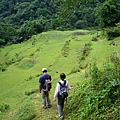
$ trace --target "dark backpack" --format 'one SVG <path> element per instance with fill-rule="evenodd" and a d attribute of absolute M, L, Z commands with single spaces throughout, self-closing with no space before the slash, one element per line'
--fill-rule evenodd
<path fill-rule="evenodd" d="M 63 99 L 68 97 L 67 86 L 66 85 L 66 81 L 65 79 L 64 84 L 61 84 L 61 82 L 57 82 L 60 84 L 60 89 L 59 96 L 63 98 Z"/>

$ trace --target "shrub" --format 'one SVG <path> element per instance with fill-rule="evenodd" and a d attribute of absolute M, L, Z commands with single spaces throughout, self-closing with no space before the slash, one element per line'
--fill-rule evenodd
<path fill-rule="evenodd" d="M 96 42 L 97 40 L 98 42 L 97 36 L 93 36 L 92 39 L 92 41 Z"/>
<path fill-rule="evenodd" d="M 120 100 L 120 67 L 119 62 L 120 64 L 120 58 L 119 53 L 113 53 L 110 57 L 110 58 L 107 62 L 103 64 L 103 69 L 101 70 L 98 69 L 96 62 L 93 61 L 90 65 L 89 73 L 88 74 L 90 75 L 86 75 L 89 77 L 87 81 L 87 77 L 83 84 L 78 84 L 78 87 L 70 97 L 70 103 L 67 107 L 66 109 L 68 109 L 68 114 L 70 111 L 70 117 L 68 118 L 75 120 L 73 119 L 77 118 L 81 120 L 90 119 L 90 120 L 94 119 L 98 120 L 107 119 L 105 120 L 112 119 L 119 119 L 119 112 L 120 104 L 119 106 Z"/>
<path fill-rule="evenodd" d="M 37 90 L 39 89 L 33 89 L 29 91 L 25 91 L 25 95 L 29 95 L 28 96 L 33 94 L 39 91 Z"/>
<path fill-rule="evenodd" d="M 110 40 L 114 39 L 115 37 L 119 37 L 120 35 L 120 22 L 119 25 L 118 23 L 116 27 L 106 29 L 107 39 Z"/>
<path fill-rule="evenodd" d="M 0 69 L 3 73 L 4 71 L 5 73 L 6 69 L 5 65 L 0 64 L 2 65 L 0 65 Z"/>
<path fill-rule="evenodd" d="M 78 29 L 84 29 L 85 27 L 85 22 L 82 20 L 80 20 L 75 23 L 75 27 Z"/>
<path fill-rule="evenodd" d="M 68 42 L 67 40 L 63 47 L 61 51 L 61 54 L 65 57 L 67 57 L 69 53 L 69 47 L 70 39 Z"/>
<path fill-rule="evenodd" d="M 82 49 L 81 51 L 82 55 L 80 57 L 80 63 L 81 61 L 81 60 L 85 60 L 85 58 L 89 55 L 91 48 L 91 43 L 86 43 Z"/>
<path fill-rule="evenodd" d="M 70 74 L 80 72 L 80 69 L 75 67 L 75 68 L 72 69 L 70 73 Z"/>
<path fill-rule="evenodd" d="M 0 112 L 3 112 L 9 109 L 10 105 L 5 103 L 1 103 L 0 106 Z"/>

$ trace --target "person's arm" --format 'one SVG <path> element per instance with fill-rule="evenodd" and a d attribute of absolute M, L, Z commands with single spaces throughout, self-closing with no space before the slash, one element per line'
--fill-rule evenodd
<path fill-rule="evenodd" d="M 42 85 L 41 81 L 42 83 L 42 78 L 40 76 L 39 83 L 39 91 L 41 94 Z"/>
<path fill-rule="evenodd" d="M 71 90 L 71 88 L 67 80 L 67 86 L 68 90 Z"/>
<path fill-rule="evenodd" d="M 39 87 L 39 91 L 41 94 L 42 85 L 40 82 Z"/>
<path fill-rule="evenodd" d="M 51 74 L 49 77 L 50 81 L 52 80 Z"/>
<path fill-rule="evenodd" d="M 54 95 L 54 99 L 55 101 L 57 96 L 58 98 L 58 94 L 59 90 L 58 91 L 59 88 L 58 83 L 57 83 Z"/>

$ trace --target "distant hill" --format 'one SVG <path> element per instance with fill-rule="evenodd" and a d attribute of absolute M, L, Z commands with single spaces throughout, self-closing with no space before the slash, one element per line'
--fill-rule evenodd
<path fill-rule="evenodd" d="M 81 120 L 88 119 L 97 119 L 112 118 L 110 119 L 118 118 L 119 114 L 119 90 L 120 86 L 119 81 L 120 76 L 118 72 L 119 71 L 120 49 L 120 38 L 118 37 L 113 40 L 115 44 L 110 44 L 111 42 L 102 37 L 100 31 L 77 30 L 73 31 L 54 31 L 44 32 L 38 35 L 34 35 L 27 41 L 22 42 L 18 44 L 14 44 L 0 48 L 0 78 L 1 82 L 0 87 L 0 120 L 27 120 L 31 119 L 36 120 L 42 119 L 41 120 L 54 119 L 57 114 L 57 108 L 56 104 L 53 100 L 54 93 L 56 84 L 59 80 L 59 74 L 63 72 L 67 75 L 67 79 L 72 87 L 72 89 L 68 98 L 68 104 L 65 103 L 65 111 L 64 109 L 65 120 L 72 119 L 72 120 L 81 119 Z M 53 105 L 51 109 L 43 110 L 41 107 L 41 97 L 38 91 L 38 80 L 41 73 L 41 69 L 44 67 L 48 68 L 48 72 L 52 75 L 52 89 L 50 92 L 50 97 Z M 108 63 L 110 57 L 113 63 Z M 93 41 L 96 36 L 97 41 Z M 112 95 L 111 91 L 114 93 Z"/>
<path fill-rule="evenodd" d="M 107 0 L 109 1 L 104 0 L 100 0 L 96 1 L 92 0 L 88 1 L 81 0 L 76 2 L 77 1 L 71 0 L 64 1 L 58 0 L 7 0 L 1 0 L 0 3 L 0 47 L 9 44 L 17 44 L 29 39 L 32 35 L 35 35 L 46 31 L 53 30 L 59 30 L 63 31 L 65 30 L 86 29 L 103 29 L 109 27 L 109 28 L 114 27 L 115 27 L 118 22 L 119 24 L 120 12 L 120 5 L 119 0 Z M 112 33 L 113 35 L 111 36 L 119 37 L 118 33 Z M 116 32 L 115 29 L 114 32 Z"/>

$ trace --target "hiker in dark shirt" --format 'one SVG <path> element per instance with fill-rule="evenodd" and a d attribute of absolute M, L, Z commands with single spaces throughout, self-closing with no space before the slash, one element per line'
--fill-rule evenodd
<path fill-rule="evenodd" d="M 44 68 L 42 70 L 43 75 L 41 77 L 40 75 L 39 84 L 40 82 L 39 86 L 39 90 L 41 94 L 42 98 L 42 107 L 46 109 L 48 104 L 49 109 L 51 106 L 51 102 L 49 96 L 49 92 L 51 88 L 51 87 L 50 85 L 48 90 L 46 84 L 46 80 L 52 81 L 50 80 L 52 80 L 51 75 L 47 74 L 47 70 L 48 69 Z"/>

